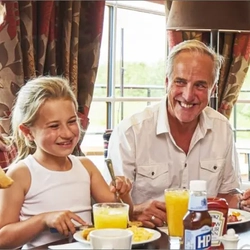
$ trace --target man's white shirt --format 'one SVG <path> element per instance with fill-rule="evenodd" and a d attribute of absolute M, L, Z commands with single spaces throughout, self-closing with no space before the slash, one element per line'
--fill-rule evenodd
<path fill-rule="evenodd" d="M 239 160 L 235 145 L 231 126 L 226 117 L 225 117 L 210 107 L 206 107 L 201 113 L 198 126 L 197 126 L 191 141 L 188 154 L 178 147 L 172 137 L 169 126 L 166 108 L 166 97 L 159 103 L 148 107 L 142 111 L 124 119 L 113 131 L 109 142 L 108 157 L 112 159 L 116 175 L 125 175 L 133 182 L 132 197 L 134 204 L 138 204 L 153 199 L 163 200 L 165 188 L 176 187 L 189 188 L 189 181 L 199 179 L 207 181 L 207 190 L 208 196 L 217 196 L 218 193 L 226 193 L 231 189 L 240 186 Z"/>

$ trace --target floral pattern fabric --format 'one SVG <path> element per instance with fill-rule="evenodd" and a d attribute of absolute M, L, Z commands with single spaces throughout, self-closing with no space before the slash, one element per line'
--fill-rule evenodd
<path fill-rule="evenodd" d="M 6 5 L 7 15 L 4 23 L 0 27 L 0 132 L 9 134 L 10 126 L 10 114 L 16 96 L 20 88 L 27 80 L 40 75 L 62 75 L 68 79 L 79 103 L 79 113 L 82 124 L 84 130 L 86 130 L 89 122 L 88 115 L 92 99 L 97 70 L 99 61 L 100 47 L 102 35 L 105 1 L 76 1 L 1 1 Z M 75 152 L 77 155 L 81 152 Z"/>

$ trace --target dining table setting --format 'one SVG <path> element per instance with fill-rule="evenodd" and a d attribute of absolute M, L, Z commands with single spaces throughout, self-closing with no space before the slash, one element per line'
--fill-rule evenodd
<path fill-rule="evenodd" d="M 36 249 L 198 249 L 250 249 L 250 212 L 243 210 L 229 208 L 226 200 L 222 198 L 206 196 L 206 181 L 198 180 L 190 181 L 190 189 L 174 188 L 165 189 L 164 193 L 164 197 L 166 205 L 166 220 L 163 227 L 147 228 L 143 227 L 143 223 L 139 221 L 130 221 L 129 214 L 129 205 L 123 202 L 107 203 L 95 203 L 92 207 L 92 211 L 94 226 L 81 227 L 72 235 L 65 239 L 58 240 L 35 248 Z M 201 226 L 202 234 L 197 234 L 197 227 Z M 197 210 L 193 209 L 193 215 L 190 214 L 193 204 L 196 206 Z M 190 225 L 195 225 L 190 232 Z M 186 221 L 189 215 L 191 215 L 190 220 Z M 204 234 L 205 229 L 210 231 Z"/>
<path fill-rule="evenodd" d="M 136 241 L 132 241 L 132 249 L 182 249 L 180 241 L 173 240 L 169 235 L 168 229 L 167 225 L 163 227 L 157 227 L 153 229 L 145 228 L 142 227 L 142 229 L 148 231 L 151 236 L 149 239 Z M 245 211 L 241 211 L 240 220 L 233 222 L 227 222 L 227 229 L 233 230 L 238 238 L 237 249 L 250 249 L 250 213 Z M 72 235 L 66 239 L 62 239 L 54 242 L 37 247 L 34 249 L 92 249 L 89 239 L 85 239 L 82 235 L 83 230 L 79 230 L 73 235 Z M 234 212 L 235 213 L 239 211 L 231 209 L 229 211 L 230 213 Z"/>
<path fill-rule="evenodd" d="M 161 227 L 153 229 L 158 232 L 159 232 L 160 236 L 159 238 L 155 240 L 151 240 L 145 243 L 137 244 L 132 244 L 132 249 L 180 249 L 180 244 L 179 246 L 177 241 L 172 247 L 170 244 L 170 239 L 169 239 L 167 227 Z M 34 248 L 37 249 L 88 249 L 92 249 L 90 245 L 90 244 L 83 243 L 78 241 L 72 237 L 67 238 L 69 239 L 64 239 Z M 228 228 L 233 228 L 238 235 L 239 236 L 238 249 L 242 248 L 241 247 L 250 243 L 250 218 L 249 221 L 232 225 L 228 225 Z M 244 248 L 245 249 L 250 249 L 250 245 L 249 245 Z"/>

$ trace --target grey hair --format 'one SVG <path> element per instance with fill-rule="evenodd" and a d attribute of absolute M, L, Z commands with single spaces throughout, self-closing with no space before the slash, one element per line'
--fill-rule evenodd
<path fill-rule="evenodd" d="M 28 127 L 31 127 L 37 119 L 37 113 L 42 105 L 48 100 L 60 99 L 69 100 L 73 102 L 77 112 L 78 108 L 78 104 L 75 96 L 67 80 L 61 77 L 49 76 L 42 76 L 37 78 L 36 78 L 29 81 L 22 87 L 18 93 L 16 101 L 13 107 L 12 114 L 11 124 L 12 128 L 13 138 L 17 146 L 18 151 L 18 155 L 16 159 L 16 162 L 26 157 L 30 154 L 34 153 L 36 149 L 35 143 L 28 140 L 19 129 L 19 126 L 23 124 Z"/>
<path fill-rule="evenodd" d="M 212 49 L 206 45 L 204 43 L 197 40 L 187 40 L 178 44 L 172 48 L 168 56 L 167 63 L 166 75 L 169 79 L 170 78 L 173 72 L 173 68 L 174 62 L 175 59 L 178 54 L 184 51 L 197 52 L 195 53 L 205 54 L 209 56 L 210 56 L 213 61 L 214 65 L 213 70 L 214 80 L 213 85 L 217 83 L 219 79 L 220 69 L 224 60 L 223 56 L 222 56 L 218 54 Z"/>

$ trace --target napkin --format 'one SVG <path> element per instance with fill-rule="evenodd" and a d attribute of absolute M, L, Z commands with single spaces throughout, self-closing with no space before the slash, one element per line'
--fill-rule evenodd
<path fill-rule="evenodd" d="M 162 226 L 164 227 L 157 227 L 158 230 L 167 234 L 168 234 L 168 227 L 166 226 Z"/>
<path fill-rule="evenodd" d="M 90 245 L 88 244 L 86 244 L 78 242 L 75 242 L 71 243 L 56 245 L 52 245 L 48 246 L 48 249 L 65 249 L 63 250 L 70 249 L 91 249 Z"/>

